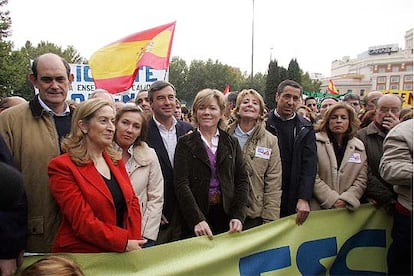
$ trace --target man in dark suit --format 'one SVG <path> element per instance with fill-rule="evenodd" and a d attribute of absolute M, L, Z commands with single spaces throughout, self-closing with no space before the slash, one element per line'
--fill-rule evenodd
<path fill-rule="evenodd" d="M 153 116 L 149 121 L 148 128 L 147 142 L 150 147 L 154 148 L 158 157 L 164 180 L 164 202 L 160 230 L 157 241 L 157 245 L 180 239 L 180 234 L 179 229 L 173 229 L 171 225 L 172 220 L 177 218 L 176 212 L 178 211 L 174 192 L 173 161 L 175 149 L 179 137 L 187 133 L 192 130 L 192 126 L 188 123 L 181 121 L 177 121 L 174 116 L 174 112 L 176 104 L 176 92 L 174 87 L 171 83 L 161 80 L 153 83 L 148 90 L 148 97 L 152 108 Z"/>

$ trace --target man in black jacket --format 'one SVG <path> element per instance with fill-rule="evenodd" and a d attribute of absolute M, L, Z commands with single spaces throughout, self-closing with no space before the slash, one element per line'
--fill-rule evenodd
<path fill-rule="evenodd" d="M 317 159 L 315 134 L 311 123 L 296 113 L 297 106 L 300 104 L 303 92 L 302 88 L 297 82 L 290 80 L 285 80 L 279 84 L 276 94 L 277 107 L 269 112 L 266 123 L 266 129 L 278 137 L 279 146 L 282 164 L 282 195 L 281 202 L 280 217 L 288 216 L 297 213 L 296 224 L 301 225 L 307 218 L 310 211 L 309 201 L 312 197 L 317 169 Z"/>
<path fill-rule="evenodd" d="M 23 178 L 21 174 L 14 166 L 11 154 L 6 145 L 2 137 L 0 135 L 0 275 L 13 275 L 18 267 L 23 263 L 23 254 L 26 247 L 27 237 L 27 203 L 23 185 Z"/>

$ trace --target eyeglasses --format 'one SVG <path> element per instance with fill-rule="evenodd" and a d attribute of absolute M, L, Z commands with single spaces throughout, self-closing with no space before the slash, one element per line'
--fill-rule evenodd
<path fill-rule="evenodd" d="M 400 108 L 395 107 L 391 108 L 387 107 L 381 107 L 379 110 L 379 112 L 383 113 L 387 113 L 391 111 L 391 113 L 396 114 L 399 112 L 400 112 Z"/>

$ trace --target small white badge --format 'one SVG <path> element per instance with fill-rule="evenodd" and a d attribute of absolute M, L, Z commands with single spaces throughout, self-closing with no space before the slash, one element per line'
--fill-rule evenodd
<path fill-rule="evenodd" d="M 271 156 L 272 149 L 264 147 L 258 146 L 257 145 L 255 153 L 255 157 L 267 159 L 270 159 L 270 154 Z"/>
<path fill-rule="evenodd" d="M 350 157 L 348 161 L 350 163 L 361 163 L 361 158 L 360 153 L 352 153 L 350 156 Z"/>

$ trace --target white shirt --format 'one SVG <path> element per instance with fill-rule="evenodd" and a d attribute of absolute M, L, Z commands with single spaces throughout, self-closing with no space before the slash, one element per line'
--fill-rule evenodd
<path fill-rule="evenodd" d="M 126 163 L 125 161 L 125 166 L 128 172 L 129 171 L 130 171 L 132 167 L 133 163 L 134 151 L 134 146 L 133 144 L 128 148 L 128 152 L 130 155 L 130 156 Z M 113 144 L 115 150 L 122 154 L 123 150 L 115 141 Z"/>
<path fill-rule="evenodd" d="M 174 155 L 177 142 L 176 128 L 175 128 L 177 121 L 173 116 L 173 123 L 170 129 L 168 129 L 158 121 L 157 121 L 155 117 L 153 115 L 153 118 L 157 126 L 165 147 L 167 151 L 172 167 L 174 163 Z"/>
<path fill-rule="evenodd" d="M 38 99 L 40 104 L 45 111 L 55 116 L 66 116 L 70 114 L 70 110 L 69 105 L 68 106 L 65 102 L 65 111 L 63 113 L 59 114 L 55 113 L 52 109 L 45 104 L 39 96 Z"/>
<path fill-rule="evenodd" d="M 218 147 L 219 139 L 219 131 L 217 128 L 216 133 L 212 138 L 211 140 L 211 144 L 212 146 L 210 148 L 210 144 L 207 140 L 203 135 L 199 129 L 198 127 L 197 130 L 200 133 L 202 141 L 208 146 L 213 153 L 214 155 L 216 152 Z"/>

